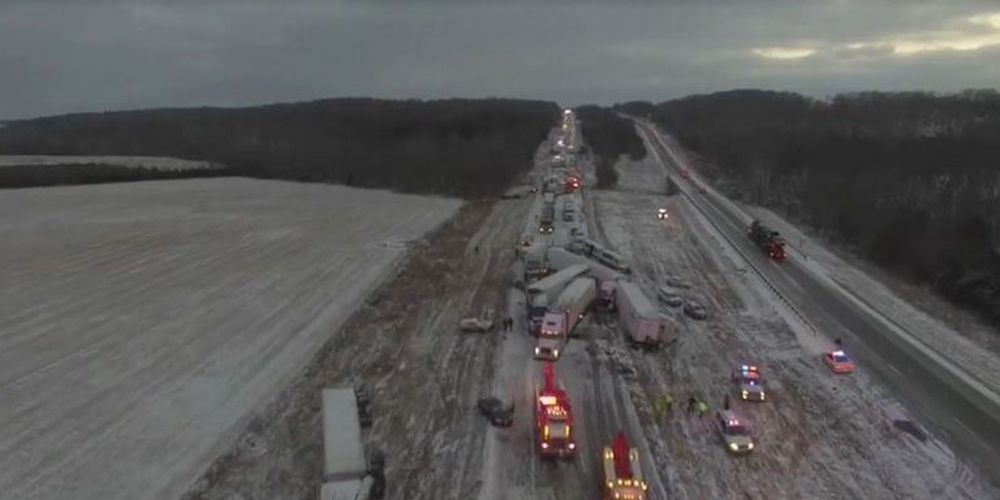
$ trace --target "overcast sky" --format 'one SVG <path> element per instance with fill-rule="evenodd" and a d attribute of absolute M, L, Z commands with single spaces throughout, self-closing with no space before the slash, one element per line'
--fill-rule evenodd
<path fill-rule="evenodd" d="M 298 1 L 231 0 L 193 1 L 0 0 L 0 119 L 82 111 L 192 105 L 236 105 L 345 96 L 408 97 L 423 98 L 505 96 L 555 100 L 567 105 L 644 99 L 657 101 L 689 94 L 748 87 L 783 89 L 824 96 L 843 91 L 918 89 L 948 91 L 1000 85 L 1000 1 L 948 0 L 655 0 L 625 2 L 440 0 Z"/>

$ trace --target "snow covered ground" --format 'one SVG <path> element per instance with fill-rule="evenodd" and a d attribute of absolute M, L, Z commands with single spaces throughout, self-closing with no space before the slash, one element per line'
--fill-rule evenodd
<path fill-rule="evenodd" d="M 592 193 L 600 237 L 630 260 L 638 280 L 652 297 L 656 286 L 680 282 L 682 295 L 695 297 L 709 306 L 709 320 L 698 322 L 664 306 L 675 322 L 681 338 L 677 344 L 654 355 L 622 350 L 638 373 L 628 385 L 645 433 L 655 453 L 657 467 L 669 487 L 670 498 L 996 498 L 1000 492 L 956 458 L 944 444 L 932 436 L 923 441 L 896 428 L 893 421 L 910 419 L 904 408 L 862 371 L 849 377 L 834 377 L 818 362 L 810 332 L 795 330 L 801 326 L 787 323 L 764 288 L 711 235 L 710 229 L 681 198 L 630 191 L 629 187 L 650 185 L 659 167 L 638 161 L 619 168 L 622 191 L 600 191 Z M 708 422 L 686 412 L 683 403 L 690 394 L 718 409 L 727 393 L 731 395 L 734 409 L 749 419 L 758 447 L 750 457 L 730 457 Z M 733 367 L 746 361 L 761 365 L 770 390 L 770 400 L 761 404 L 739 403 L 728 377 Z M 676 399 L 674 411 L 657 421 L 647 402 L 667 392 Z M 654 216 L 659 206 L 668 207 L 672 217 L 664 223 Z"/>
<path fill-rule="evenodd" d="M 183 170 L 213 168 L 217 166 L 209 162 L 186 160 L 174 158 L 162 157 L 132 156 L 65 156 L 43 155 L 0 155 L 0 168 L 12 166 L 31 166 L 69 164 L 83 165 L 88 164 L 104 164 L 134 168 L 142 167 L 160 170 Z"/>
<path fill-rule="evenodd" d="M 906 290 L 906 285 L 883 275 L 895 285 L 891 288 L 869 275 L 871 269 L 862 270 L 844 260 L 825 248 L 824 244 L 811 238 L 776 214 L 761 207 L 743 206 L 747 212 L 771 225 L 788 239 L 793 256 L 816 273 L 837 284 L 900 325 L 908 332 L 939 353 L 965 369 L 970 374 L 991 387 L 1000 388 L 1000 334 L 958 312 L 937 300 L 934 310 L 950 316 L 959 316 L 956 321 L 941 321 L 899 297 L 895 290 L 900 289 Z M 930 294 L 928 290 L 914 290 L 910 287 L 909 296 Z M 963 329 L 957 330 L 948 323 L 962 325 Z M 932 300 L 924 296 L 925 301 Z"/>
<path fill-rule="evenodd" d="M 33 189 L 6 192 L 0 199 L 0 318 L 0 498 L 177 499 L 224 447 L 229 446 L 251 410 L 274 395 L 359 304 L 361 299 L 393 270 L 409 244 L 456 212 L 461 201 L 331 186 L 238 179 L 207 179 Z"/>
<path fill-rule="evenodd" d="M 488 429 L 484 452 L 482 483 L 477 498 L 481 500 L 562 499 L 571 500 L 602 497 L 601 453 L 604 446 L 609 445 L 617 432 L 625 430 L 642 454 L 654 498 L 664 498 L 667 491 L 655 471 L 649 445 L 643 437 L 639 421 L 622 375 L 631 371 L 622 365 L 623 340 L 614 321 L 603 314 L 592 314 L 579 325 L 555 367 L 557 378 L 564 385 L 574 410 L 577 453 L 572 459 L 553 461 L 539 459 L 534 421 L 533 394 L 535 387 L 541 384 L 543 363 L 531 357 L 536 340 L 529 335 L 526 324 L 524 296 L 520 290 L 510 289 L 508 303 L 518 328 L 504 336 L 495 362 L 492 392 L 498 395 L 512 393 L 518 410 L 513 426 L 508 429 Z M 568 224 L 557 216 L 552 236 L 538 236 L 541 240 L 558 245 L 567 240 Z M 580 194 L 557 196 L 556 207 L 567 197 L 584 209 L 580 212 L 584 222 L 589 222 L 590 207 L 580 204 Z M 538 227 L 535 217 L 541 210 L 541 201 L 538 195 L 525 222 L 528 231 Z M 593 184 L 593 167 L 587 160 L 581 160 L 586 184 Z M 544 172 L 543 161 L 539 161 L 538 169 Z"/>

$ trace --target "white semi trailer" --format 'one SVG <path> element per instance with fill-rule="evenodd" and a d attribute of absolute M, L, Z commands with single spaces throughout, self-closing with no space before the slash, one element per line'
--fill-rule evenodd
<path fill-rule="evenodd" d="M 369 465 L 366 461 L 359 422 L 357 398 L 353 388 L 337 388 L 322 390 L 322 409 L 324 448 L 324 474 L 320 494 L 320 500 L 367 500 L 371 497 L 376 481 L 374 476 L 369 473 Z"/>
<path fill-rule="evenodd" d="M 626 331 L 627 339 L 630 344 L 650 348 L 655 348 L 668 341 L 671 330 L 669 320 L 664 317 L 634 282 L 623 281 L 618 283 L 615 295 L 616 305 L 620 322 Z"/>
<path fill-rule="evenodd" d="M 529 307 L 529 318 L 532 322 L 533 331 L 539 326 L 549 305 L 554 303 L 559 294 L 576 278 L 587 273 L 589 268 L 585 265 L 580 264 L 569 266 L 559 271 L 529 285 L 526 290 Z"/>
<path fill-rule="evenodd" d="M 582 276 L 575 279 L 563 290 L 544 316 L 534 351 L 534 357 L 542 359 L 557 360 L 564 348 L 567 339 L 595 299 L 596 295 L 596 282 L 592 277 Z"/>
<path fill-rule="evenodd" d="M 550 269 L 559 270 L 575 265 L 583 265 L 587 266 L 589 270 L 588 274 L 598 280 L 599 286 L 610 282 L 612 283 L 625 278 L 625 275 L 598 262 L 583 255 L 576 254 L 559 247 L 551 247 L 546 250 L 546 258 L 547 264 Z"/>

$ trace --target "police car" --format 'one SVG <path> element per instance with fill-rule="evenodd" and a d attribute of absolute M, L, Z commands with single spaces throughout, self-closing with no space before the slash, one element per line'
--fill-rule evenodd
<path fill-rule="evenodd" d="M 763 380 L 760 375 L 758 367 L 753 365 L 741 365 L 736 372 L 732 373 L 732 381 L 738 385 L 740 392 L 740 399 L 747 401 L 764 401 L 766 397 L 766 392 L 763 386 Z"/>
<path fill-rule="evenodd" d="M 746 421 L 728 409 L 717 413 L 717 424 L 727 450 L 731 453 L 750 453 L 754 448 L 754 444 L 750 436 Z"/>
<path fill-rule="evenodd" d="M 824 362 L 835 374 L 848 374 L 853 372 L 855 368 L 854 362 L 850 359 L 842 349 L 838 349 L 825 353 L 823 357 Z"/>

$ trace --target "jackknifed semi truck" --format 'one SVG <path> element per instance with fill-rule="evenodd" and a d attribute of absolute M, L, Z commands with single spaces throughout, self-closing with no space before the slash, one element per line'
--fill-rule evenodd
<path fill-rule="evenodd" d="M 588 267 L 584 265 L 571 265 L 527 286 L 526 290 L 529 309 L 528 314 L 533 326 L 533 332 L 537 329 L 549 307 L 566 287 L 570 283 L 576 278 L 585 275 L 588 271 Z"/>
<path fill-rule="evenodd" d="M 566 287 L 544 315 L 539 331 L 534 352 L 534 356 L 539 359 L 558 360 L 563 351 L 568 338 L 572 332 L 596 298 L 596 284 L 593 278 L 582 276 L 577 278 Z"/>

